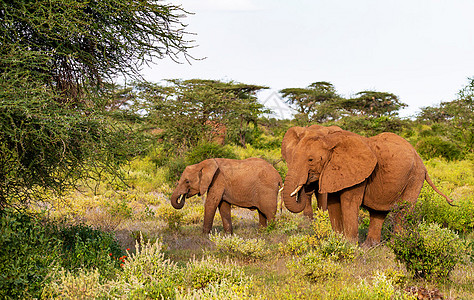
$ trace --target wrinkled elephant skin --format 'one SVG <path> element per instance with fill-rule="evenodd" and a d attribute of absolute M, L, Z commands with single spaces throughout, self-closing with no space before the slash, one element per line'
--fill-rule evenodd
<path fill-rule="evenodd" d="M 305 135 L 294 147 L 293 158 L 287 162 L 288 166 L 288 171 L 282 193 L 282 198 L 287 208 L 293 212 L 300 212 L 305 208 L 296 199 L 304 193 L 299 187 L 306 185 L 311 182 L 318 182 L 319 194 L 327 194 L 328 210 L 333 229 L 344 234 L 348 239 L 358 242 L 358 214 L 360 205 L 369 211 L 370 219 L 368 234 L 365 242 L 365 246 L 371 246 L 380 242 L 382 225 L 388 212 L 401 202 L 415 203 L 425 180 L 439 193 L 450 202 L 452 201 L 443 194 L 434 186 L 420 157 L 412 146 L 404 138 L 392 133 L 383 133 L 370 138 L 363 137 L 347 131 L 337 131 L 323 136 L 313 135 Z"/>
<path fill-rule="evenodd" d="M 326 127 L 318 125 L 313 125 L 308 127 L 302 127 L 296 126 L 291 128 L 286 132 L 282 141 L 281 151 L 282 157 L 289 165 L 295 157 L 295 150 L 301 139 L 310 136 L 323 137 L 334 132 L 344 131 L 338 126 L 332 126 Z M 317 200 L 318 208 L 323 210 L 327 210 L 327 194 L 318 192 L 318 182 L 311 182 L 313 183 L 304 184 L 301 193 L 298 194 L 298 201 L 290 204 L 298 207 L 292 207 L 291 211 L 297 210 L 302 211 L 304 215 L 311 219 L 313 218 L 312 199 L 312 195 L 314 194 Z"/>
<path fill-rule="evenodd" d="M 177 210 L 184 206 L 185 199 L 193 196 L 206 194 L 203 233 L 210 233 L 215 213 L 218 207 L 221 216 L 225 233 L 232 233 L 231 214 L 231 205 L 258 210 L 260 225 L 266 226 L 268 221 L 274 219 L 276 213 L 278 192 L 282 182 L 280 175 L 271 164 L 260 158 L 251 158 L 244 160 L 239 160 L 217 158 L 205 160 L 197 164 L 186 167 L 171 197 L 171 203 Z"/>

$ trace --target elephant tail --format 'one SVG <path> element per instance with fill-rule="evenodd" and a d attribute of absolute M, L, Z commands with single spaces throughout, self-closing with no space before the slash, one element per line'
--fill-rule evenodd
<path fill-rule="evenodd" d="M 454 204 L 453 205 L 453 200 L 451 199 L 439 190 L 434 184 L 429 176 L 427 172 L 425 174 L 425 179 L 427 182 L 433 189 L 435 191 L 440 195 L 446 199 L 449 205 L 454 206 L 458 206 Z"/>

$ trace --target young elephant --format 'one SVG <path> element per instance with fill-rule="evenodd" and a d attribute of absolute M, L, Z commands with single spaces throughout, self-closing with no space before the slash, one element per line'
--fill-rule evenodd
<path fill-rule="evenodd" d="M 196 195 L 203 195 L 207 192 L 205 204 L 205 210 L 203 232 L 208 234 L 211 230 L 213 221 L 217 207 L 221 216 L 225 232 L 232 233 L 231 214 L 231 205 L 258 210 L 260 226 L 267 226 L 267 220 L 273 220 L 277 209 L 277 199 L 279 188 L 282 184 L 282 180 L 279 174 L 272 165 L 260 158 L 251 158 L 244 160 L 238 160 L 219 158 L 205 160 L 197 164 L 187 166 L 182 175 L 171 197 L 171 204 L 176 209 L 181 209 L 184 205 L 185 199 Z"/>

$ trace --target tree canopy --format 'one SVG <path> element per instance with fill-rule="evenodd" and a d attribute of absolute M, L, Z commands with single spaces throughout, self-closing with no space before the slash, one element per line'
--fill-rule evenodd
<path fill-rule="evenodd" d="M 300 119 L 303 123 L 314 122 L 322 123 L 332 121 L 336 121 L 347 116 L 358 116 L 373 117 L 377 118 L 383 116 L 396 116 L 399 109 L 408 106 L 401 102 L 396 95 L 387 92 L 367 91 L 363 91 L 356 94 L 356 97 L 349 98 L 345 98 L 339 95 L 333 85 L 328 82 L 316 82 L 311 84 L 306 88 L 287 88 L 280 91 L 281 95 L 286 98 L 286 102 L 294 107 L 298 112 L 297 119 Z"/>
<path fill-rule="evenodd" d="M 263 105 L 257 101 L 256 92 L 267 87 L 231 82 L 225 82 L 214 80 L 202 80 L 198 79 L 186 80 L 173 79 L 168 81 L 168 85 L 162 85 L 151 83 L 137 85 L 134 89 L 137 90 L 137 106 L 147 112 L 147 118 L 150 123 L 163 131 L 164 143 L 174 148 L 173 151 L 182 152 L 197 144 L 201 140 L 212 140 L 212 134 L 216 126 L 225 125 L 226 137 L 244 146 L 247 133 L 257 127 L 250 124 L 256 124 L 259 116 L 266 111 Z"/>
<path fill-rule="evenodd" d="M 355 98 L 346 99 L 341 102 L 341 106 L 348 111 L 353 115 L 370 115 L 375 117 L 396 115 L 400 109 L 407 106 L 407 105 L 401 102 L 396 95 L 387 92 L 367 91 L 363 91 L 357 93 Z"/>
<path fill-rule="evenodd" d="M 76 0 L 56 1 L 42 0 L 34 1 L 23 0 L 19 1 L 2 1 L 0 7 L 0 208 L 16 199 L 25 200 L 35 195 L 40 195 L 43 188 L 52 188 L 58 191 L 71 184 L 78 178 L 90 176 L 91 170 L 103 170 L 113 173 L 117 162 L 138 150 L 132 139 L 133 132 L 129 130 L 129 125 L 115 118 L 106 111 L 112 98 L 105 87 L 117 76 L 138 78 L 140 67 L 156 58 L 169 57 L 174 60 L 189 59 L 190 42 L 186 40 L 187 35 L 182 19 L 188 14 L 181 7 L 151 0 L 143 1 L 115 1 L 111 0 L 95 1 L 80 1 Z"/>
<path fill-rule="evenodd" d="M 335 88 L 330 82 L 315 82 L 304 88 L 288 88 L 280 90 L 282 97 L 287 99 L 286 102 L 294 107 L 298 113 L 300 118 L 305 119 L 308 121 L 315 119 L 321 121 L 321 120 L 333 117 L 333 111 L 326 108 L 340 99 L 340 97 L 337 93 Z"/>
<path fill-rule="evenodd" d="M 442 102 L 438 105 L 429 107 L 423 107 L 417 117 L 418 121 L 432 125 L 436 130 L 431 132 L 441 136 L 446 140 L 454 144 L 458 151 L 466 153 L 470 153 L 474 152 L 474 78 L 469 78 L 468 84 L 459 91 L 456 98 L 452 101 Z"/>

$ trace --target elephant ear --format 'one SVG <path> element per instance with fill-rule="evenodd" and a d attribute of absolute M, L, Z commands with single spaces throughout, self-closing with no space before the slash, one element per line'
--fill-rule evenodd
<path fill-rule="evenodd" d="M 329 143 L 332 152 L 328 161 L 325 165 L 321 173 L 320 178 L 319 193 L 329 193 L 336 192 L 349 187 L 353 186 L 362 182 L 371 175 L 377 163 L 377 158 L 369 146 L 363 141 L 361 137 L 356 135 L 350 136 L 340 134 L 330 139 Z"/>
<path fill-rule="evenodd" d="M 281 148 L 281 152 L 282 158 L 286 161 L 288 158 L 289 153 L 293 147 L 295 147 L 298 142 L 299 142 L 303 134 L 306 130 L 306 128 L 298 126 L 295 126 L 288 129 L 283 138 Z"/>
<path fill-rule="evenodd" d="M 208 159 L 203 161 L 199 164 L 201 168 L 200 172 L 199 170 L 199 175 L 200 183 L 199 185 L 200 195 L 204 195 L 207 191 L 209 187 L 218 168 L 218 165 L 215 159 Z"/>

